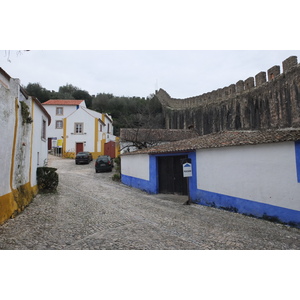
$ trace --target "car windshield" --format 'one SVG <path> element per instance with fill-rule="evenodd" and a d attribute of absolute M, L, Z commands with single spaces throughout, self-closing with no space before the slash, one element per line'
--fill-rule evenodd
<path fill-rule="evenodd" d="M 104 157 L 98 157 L 97 160 L 98 161 L 108 162 L 109 161 L 108 157 L 102 156 Z"/>
<path fill-rule="evenodd" d="M 85 156 L 89 154 L 86 153 L 78 153 L 77 156 Z"/>

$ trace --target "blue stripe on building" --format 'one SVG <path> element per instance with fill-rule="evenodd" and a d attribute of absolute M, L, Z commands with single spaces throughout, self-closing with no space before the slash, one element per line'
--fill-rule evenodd
<path fill-rule="evenodd" d="M 155 194 L 157 193 L 155 187 L 152 183 L 151 185 L 151 181 L 146 180 L 129 176 L 121 174 L 121 180 L 123 184 L 130 186 L 134 188 L 137 188 L 151 194 Z"/>
<path fill-rule="evenodd" d="M 295 149 L 296 163 L 297 175 L 298 183 L 300 183 L 300 141 L 296 141 L 295 144 Z"/>
<path fill-rule="evenodd" d="M 300 228 L 300 211 L 285 208 L 268 204 L 258 202 L 230 196 L 202 190 L 197 190 L 193 192 L 192 199 L 194 204 L 195 203 L 207 206 L 221 208 L 226 210 L 260 218 L 262 218 L 279 222 L 290 224 L 299 228 Z"/>
<path fill-rule="evenodd" d="M 289 224 L 294 226 L 300 228 L 300 211 L 285 208 L 277 206 L 240 198 L 235 197 L 202 190 L 197 188 L 197 173 L 196 152 L 190 152 L 188 153 L 180 153 L 180 155 L 188 155 L 192 162 L 192 172 L 193 176 L 189 178 L 189 182 L 190 198 L 193 203 L 218 208 L 251 216 Z M 167 155 L 150 155 L 149 163 L 150 173 L 150 177 L 149 181 L 124 175 L 122 175 L 122 181 L 123 183 L 132 187 L 140 189 L 151 194 L 156 194 L 159 192 L 158 179 L 159 176 L 158 169 L 157 157 Z M 296 160 L 298 181 L 300 183 L 300 141 L 295 143 Z M 169 154 L 169 156 L 174 156 L 174 154 Z"/>

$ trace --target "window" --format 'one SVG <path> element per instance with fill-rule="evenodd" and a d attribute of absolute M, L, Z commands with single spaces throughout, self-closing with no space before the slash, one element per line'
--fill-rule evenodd
<path fill-rule="evenodd" d="M 83 123 L 75 123 L 74 129 L 74 133 L 77 134 L 83 134 Z"/>
<path fill-rule="evenodd" d="M 57 120 L 55 126 L 56 129 L 62 129 L 63 127 L 63 121 L 61 120 Z"/>
<path fill-rule="evenodd" d="M 42 119 L 42 127 L 41 138 L 44 140 L 46 140 L 46 120 Z"/>
<path fill-rule="evenodd" d="M 56 115 L 63 115 L 63 107 L 56 107 Z"/>

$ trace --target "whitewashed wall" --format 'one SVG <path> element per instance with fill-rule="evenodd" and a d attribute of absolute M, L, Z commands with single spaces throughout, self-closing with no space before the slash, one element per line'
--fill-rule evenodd
<path fill-rule="evenodd" d="M 65 151 L 76 152 L 76 142 L 80 143 L 85 141 L 84 151 L 94 152 L 95 127 L 95 118 L 88 114 L 82 109 L 78 109 L 77 111 L 70 115 L 67 119 L 67 126 L 66 135 L 68 136 Z M 83 130 L 84 134 L 74 134 L 74 129 L 75 123 L 84 123 Z"/>
<path fill-rule="evenodd" d="M 197 163 L 197 188 L 203 190 L 230 196 L 283 207 L 296 210 L 300 210 L 300 183 L 297 182 L 296 162 L 295 155 L 295 146 L 294 142 L 285 142 L 251 146 L 243 146 L 201 150 L 197 151 L 196 157 Z"/>
<path fill-rule="evenodd" d="M 145 180 L 149 180 L 150 173 L 149 170 L 149 155 L 145 155 L 141 154 L 142 155 L 130 155 L 122 156 L 121 161 L 122 171 L 122 175 L 124 175 L 128 176 Z"/>
<path fill-rule="evenodd" d="M 52 120 L 50 125 L 47 129 L 47 139 L 50 138 L 56 137 L 58 139 L 56 140 L 62 139 L 63 133 L 63 129 L 56 129 L 56 121 L 64 121 L 62 120 L 78 110 L 76 105 L 49 105 L 45 104 L 47 105 L 43 105 L 51 117 L 51 121 Z M 63 115 L 56 115 L 56 108 L 59 107 L 63 107 Z M 83 102 L 79 105 L 86 108 L 85 102 Z"/>
<path fill-rule="evenodd" d="M 46 115 L 44 113 L 34 101 L 33 104 L 33 116 L 34 120 L 33 125 L 33 130 L 32 153 L 32 167 L 31 182 L 33 187 L 37 184 L 36 177 L 36 171 L 37 167 L 42 167 L 44 166 L 48 156 L 48 149 L 47 138 L 45 139 L 42 138 L 42 128 L 43 120 L 46 121 L 46 133 L 48 128 L 48 119 Z"/>
<path fill-rule="evenodd" d="M 23 119 L 21 113 L 21 104 L 19 101 L 18 118 L 17 130 L 15 150 L 14 165 L 13 187 L 14 189 L 29 182 L 30 180 L 30 161 L 31 157 L 32 137 L 32 131 L 33 123 L 27 123 L 23 124 Z M 31 97 L 27 100 L 19 94 L 19 99 L 27 104 L 31 116 L 32 118 L 32 101 Z M 10 132 L 13 133 L 13 130 Z"/>
<path fill-rule="evenodd" d="M 1 167 L 0 176 L 0 224 L 24 209 L 32 200 L 38 191 L 36 176 L 36 169 L 38 165 L 37 158 L 43 162 L 47 157 L 47 147 L 46 138 L 42 138 L 42 124 L 45 119 L 46 129 L 49 121 L 47 113 L 40 107 L 40 103 L 30 97 L 25 97 L 20 90 L 20 81 L 17 79 L 13 79 L 1 71 L 0 75 L 0 125 L 1 129 L 0 140 L 0 163 Z M 29 114 L 34 122 L 23 122 L 22 107 L 23 103 L 26 103 Z"/>
<path fill-rule="evenodd" d="M 12 79 L 9 81 L 5 79 L 5 86 L 0 83 L 0 126 L 1 130 L 0 139 L 0 162 L 1 166 L 0 177 L 0 196 L 8 193 L 11 191 L 10 186 L 10 177 L 12 158 L 12 153 L 14 137 L 14 131 L 16 118 L 15 117 L 15 100 L 18 96 L 18 92 L 20 81 L 17 79 Z M 1 79 L 3 83 L 5 78 Z"/>

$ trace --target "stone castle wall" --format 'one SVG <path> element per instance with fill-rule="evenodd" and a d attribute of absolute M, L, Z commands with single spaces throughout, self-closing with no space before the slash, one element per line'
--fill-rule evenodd
<path fill-rule="evenodd" d="M 283 72 L 280 72 L 280 66 L 275 66 L 271 68 L 266 72 L 260 72 L 254 77 L 239 81 L 235 84 L 198 96 L 184 99 L 172 99 L 167 92 L 161 89 L 156 94 L 163 106 L 164 113 L 167 129 L 185 129 L 193 127 L 202 135 L 227 130 L 257 130 L 277 128 L 281 128 L 300 127 L 300 65 L 298 65 L 297 56 L 292 56 L 282 62 Z"/>

